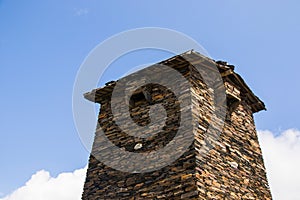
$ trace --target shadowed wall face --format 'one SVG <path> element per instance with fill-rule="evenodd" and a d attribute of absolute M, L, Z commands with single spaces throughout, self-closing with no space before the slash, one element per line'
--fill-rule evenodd
<path fill-rule="evenodd" d="M 103 151 L 104 142 L 98 130 L 95 137 L 82 198 L 87 200 L 92 199 L 272 199 L 266 177 L 261 151 L 259 146 L 252 114 L 260 110 L 253 104 L 254 100 L 249 91 L 241 86 L 237 80 L 229 72 L 225 74 L 221 71 L 227 96 L 227 114 L 222 132 L 214 131 L 209 132 L 210 138 L 206 137 L 208 127 L 212 125 L 212 131 L 222 119 L 216 119 L 212 120 L 209 116 L 215 111 L 212 99 L 213 91 L 204 82 L 201 76 L 195 72 L 195 68 L 189 64 L 182 64 L 175 67 L 191 84 L 189 90 L 182 89 L 181 96 L 176 96 L 171 90 L 158 84 L 148 84 L 135 91 L 129 100 L 129 105 L 117 105 L 128 107 L 132 120 L 141 127 L 150 123 L 151 106 L 160 105 L 166 114 L 157 115 L 157 121 L 163 122 L 159 126 L 163 127 L 157 134 L 144 137 L 135 137 L 121 130 L 114 120 L 111 105 L 111 98 L 114 85 L 106 86 L 106 92 L 101 94 L 101 100 L 95 101 L 101 104 L 97 130 L 101 129 L 112 143 L 119 148 L 134 153 L 145 153 L 159 150 L 172 141 L 176 135 L 180 126 L 188 117 L 182 117 L 180 98 L 189 98 L 187 94 L 191 94 L 191 105 L 185 109 L 191 109 L 192 117 L 190 122 L 194 139 L 186 152 L 173 162 L 164 167 L 150 172 L 140 173 L 123 172 L 112 168 L 97 159 L 93 156 L 101 153 L 109 158 L 114 162 L 114 157 L 119 155 L 111 155 L 109 150 Z M 213 148 L 208 140 L 212 138 L 216 139 Z M 159 160 L 167 160 L 169 155 L 163 155 L 166 157 L 158 157 Z M 154 125 L 149 128 L 156 131 L 158 125 Z M 208 151 L 207 155 L 202 155 L 203 149 Z M 154 165 L 150 161 L 144 165 Z M 186 140 L 183 136 L 180 140 Z M 218 66 L 223 69 L 225 66 Z"/>
<path fill-rule="evenodd" d="M 173 163 L 153 172 L 143 173 L 128 173 L 119 171 L 111 168 L 100 162 L 93 156 L 90 157 L 88 173 L 84 189 L 83 199 L 171 199 L 180 198 L 197 199 L 198 195 L 196 184 L 196 177 L 195 172 L 196 166 L 194 145 L 192 143 L 188 150 L 178 159 Z M 181 123 L 180 102 L 173 92 L 162 86 L 155 84 L 149 84 L 134 93 L 130 99 L 130 105 L 119 105 L 122 106 L 128 106 L 130 111 L 131 116 L 134 122 L 140 125 L 144 125 L 149 124 L 149 115 L 150 107 L 154 105 L 161 104 L 167 115 L 161 115 L 162 118 L 157 120 L 164 122 L 162 130 L 156 134 L 146 138 L 138 138 L 125 133 L 116 124 L 112 114 L 110 100 L 112 94 L 107 94 L 107 100 L 101 103 L 101 107 L 98 120 L 99 125 L 111 142 L 117 146 L 131 152 L 136 152 L 136 153 L 156 151 L 168 144 L 175 136 Z M 96 155 L 101 148 L 103 142 L 96 132 L 92 154 Z M 188 68 L 184 67 L 181 72 L 188 78 L 189 74 Z M 151 97 L 147 98 L 143 91 L 148 91 Z M 187 90 L 180 95 L 184 96 L 191 91 Z M 152 130 L 158 129 L 154 124 Z M 147 165 L 153 165 L 150 161 Z M 160 160 L 165 158 L 156 158 Z M 113 155 L 107 155 L 108 157 Z"/>

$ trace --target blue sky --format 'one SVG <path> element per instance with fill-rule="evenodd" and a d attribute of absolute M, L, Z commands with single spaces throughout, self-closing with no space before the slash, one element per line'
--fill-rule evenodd
<path fill-rule="evenodd" d="M 0 89 L 1 93 L 0 116 L 0 193 L 8 194 L 23 185 L 38 170 L 45 169 L 55 176 L 66 171 L 72 171 L 85 166 L 88 159 L 88 153 L 81 144 L 73 121 L 72 106 L 72 91 L 77 72 L 84 59 L 95 46 L 114 34 L 130 29 L 144 27 L 161 27 L 177 30 L 193 38 L 205 48 L 213 59 L 224 60 L 236 66 L 236 71 L 241 74 L 251 88 L 266 104 L 268 111 L 255 114 L 257 129 L 262 130 L 269 130 L 276 135 L 289 128 L 300 129 L 299 117 L 300 109 L 298 105 L 300 98 L 299 88 L 300 82 L 299 76 L 300 70 L 298 59 L 300 42 L 299 38 L 300 32 L 300 2 L 296 0 L 278 1 L 240 1 L 236 0 L 220 1 L 213 0 L 208 2 L 195 0 L 189 1 L 140 1 L 136 0 L 120 1 L 73 0 L 63 1 L 29 1 L 0 0 Z M 127 66 L 159 61 L 170 56 L 162 52 L 145 51 L 131 55 L 115 62 L 116 72 L 107 79 L 114 79 L 121 75 L 116 66 Z"/>

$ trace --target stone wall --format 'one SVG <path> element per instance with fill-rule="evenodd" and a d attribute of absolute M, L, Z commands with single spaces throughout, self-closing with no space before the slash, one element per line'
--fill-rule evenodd
<path fill-rule="evenodd" d="M 177 70 L 191 82 L 191 88 L 180 95 L 184 96 L 191 92 L 192 112 L 192 131 L 194 135 L 194 141 L 183 155 L 171 164 L 152 172 L 138 173 L 128 173 L 116 170 L 97 160 L 94 156 L 100 153 L 114 160 L 113 155 L 109 154 L 109 149 L 103 152 L 103 140 L 99 136 L 99 129 L 103 130 L 107 138 L 115 145 L 124 150 L 137 153 L 148 152 L 162 148 L 173 139 L 182 123 L 180 114 L 180 103 L 175 95 L 169 90 L 157 84 L 146 85 L 135 93 L 131 98 L 128 105 L 119 105 L 129 107 L 131 116 L 135 123 L 142 125 L 149 124 L 149 111 L 151 105 L 162 104 L 167 114 L 166 120 L 163 130 L 157 134 L 147 138 L 136 138 L 122 131 L 115 122 L 110 103 L 114 83 L 105 87 L 105 92 L 101 89 L 95 92 L 101 92 L 101 97 L 93 100 L 101 104 L 97 129 L 93 146 L 93 150 L 89 160 L 89 165 L 82 199 L 86 200 L 97 199 L 272 199 L 266 177 L 262 154 L 259 146 L 252 113 L 262 109 L 262 103 L 236 75 L 228 72 L 233 67 L 227 67 L 225 63 L 217 64 L 224 81 L 227 95 L 227 114 L 222 133 L 213 130 L 210 138 L 205 137 L 209 126 L 215 127 L 220 120 L 210 118 L 211 113 L 215 112 L 212 99 L 213 91 L 207 87 L 202 78 L 190 63 L 174 64 L 176 58 L 163 62 Z M 211 144 L 208 140 L 215 137 L 216 142 Z M 207 149 L 209 153 L 203 155 L 203 150 Z M 145 95 L 144 90 L 147 90 L 149 96 Z"/>

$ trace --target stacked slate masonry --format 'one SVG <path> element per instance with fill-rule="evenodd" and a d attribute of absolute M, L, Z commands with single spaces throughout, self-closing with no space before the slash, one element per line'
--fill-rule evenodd
<path fill-rule="evenodd" d="M 151 105 L 162 103 L 167 113 L 167 117 L 163 131 L 156 135 L 144 139 L 134 137 L 122 131 L 115 122 L 111 107 L 111 98 L 116 82 L 112 82 L 104 87 L 96 89 L 85 94 L 85 98 L 101 105 L 98 120 L 98 124 L 89 163 L 82 199 L 86 200 L 103 199 L 237 199 L 272 199 L 266 176 L 266 172 L 252 114 L 265 109 L 264 103 L 257 97 L 253 93 L 239 75 L 234 72 L 234 66 L 229 65 L 225 62 L 216 62 L 194 51 L 190 51 L 159 63 L 168 66 L 180 72 L 191 84 L 191 89 L 180 94 L 191 93 L 192 112 L 194 141 L 186 152 L 175 161 L 165 167 L 151 172 L 141 173 L 126 173 L 107 166 L 93 156 L 100 152 L 103 146 L 101 137 L 97 137 L 99 129 L 103 130 L 107 138 L 118 147 L 131 152 L 150 152 L 163 147 L 174 138 L 180 125 L 180 106 L 173 93 L 167 89 L 157 84 L 148 84 L 136 91 L 131 98 L 129 107 L 131 116 L 134 122 L 140 125 L 149 123 L 149 97 L 142 92 L 147 90 L 151 100 Z M 205 145 L 210 145 L 206 141 L 205 135 L 209 125 L 214 126 L 219 120 L 212 121 L 209 117 L 213 111 L 212 89 L 207 87 L 204 80 L 198 72 L 193 63 L 200 63 L 208 68 L 212 65 L 216 66 L 222 78 L 226 92 L 226 116 L 222 131 L 213 147 L 206 147 L 210 151 L 203 157 L 201 151 Z M 137 144 L 142 144 L 142 148 L 135 148 Z M 113 156 L 108 154 L 103 156 Z"/>

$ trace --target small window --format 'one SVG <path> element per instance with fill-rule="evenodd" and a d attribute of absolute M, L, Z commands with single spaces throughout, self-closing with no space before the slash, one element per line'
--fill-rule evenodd
<path fill-rule="evenodd" d="M 240 103 L 240 99 L 238 98 L 235 97 L 237 96 L 233 96 L 229 94 L 227 94 L 227 112 L 226 119 L 229 120 L 231 119 L 231 116 L 232 114 L 236 109 Z"/>
<path fill-rule="evenodd" d="M 130 99 L 130 107 L 134 107 L 145 104 L 152 104 L 152 97 L 150 92 L 145 89 L 143 89 L 143 90 L 139 92 L 132 95 Z"/>

